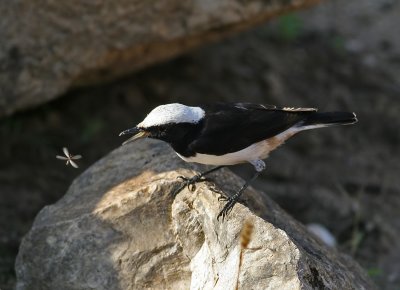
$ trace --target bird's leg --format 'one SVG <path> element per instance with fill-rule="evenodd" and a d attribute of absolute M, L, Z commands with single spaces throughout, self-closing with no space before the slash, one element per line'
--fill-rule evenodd
<path fill-rule="evenodd" d="M 265 168 L 265 163 L 261 160 L 257 160 L 250 163 L 254 165 L 254 166 L 256 170 L 255 174 L 251 177 L 251 179 L 245 182 L 245 183 L 240 189 L 237 193 L 230 197 L 221 196 L 218 200 L 223 200 L 228 201 L 220 212 L 217 217 L 217 221 L 221 216 L 223 221 L 233 208 L 235 204 L 239 199 L 241 195 L 247 188 L 260 174 Z"/>
<path fill-rule="evenodd" d="M 194 191 L 196 188 L 195 184 L 198 182 L 201 182 L 206 180 L 204 177 L 209 174 L 218 170 L 224 167 L 225 166 L 218 166 L 216 167 L 211 169 L 207 171 L 197 174 L 194 176 L 190 178 L 182 176 L 178 176 L 178 178 L 182 180 L 183 182 L 181 186 L 175 191 L 173 195 L 175 196 L 187 186 L 190 191 Z"/>
<path fill-rule="evenodd" d="M 228 201 L 218 215 L 217 217 L 218 221 L 221 216 L 224 221 L 224 219 L 230 212 L 233 208 L 235 204 L 239 199 L 241 195 L 247 188 L 251 183 L 253 181 L 258 177 L 261 172 L 256 172 L 252 177 L 251 179 L 245 182 L 245 183 L 240 189 L 237 193 L 232 196 L 228 197 L 223 196 L 219 197 L 219 200 L 223 200 Z"/>

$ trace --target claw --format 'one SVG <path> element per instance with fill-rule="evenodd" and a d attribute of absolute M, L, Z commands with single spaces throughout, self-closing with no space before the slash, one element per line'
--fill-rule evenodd
<path fill-rule="evenodd" d="M 228 216 L 237 201 L 235 198 L 229 197 L 225 199 L 227 200 L 227 202 L 223 208 L 220 212 L 217 217 L 217 219 L 218 221 L 220 217 L 222 217 L 222 221 L 224 221 L 225 217 Z"/>
<path fill-rule="evenodd" d="M 183 185 L 181 186 L 173 193 L 174 197 L 187 186 L 190 191 L 194 191 L 196 188 L 196 187 L 195 183 L 200 182 L 208 181 L 209 179 L 204 177 L 204 176 L 222 168 L 223 166 L 219 166 L 212 169 L 196 175 L 190 178 L 183 176 L 178 176 L 177 179 L 179 179 L 183 181 Z"/>
<path fill-rule="evenodd" d="M 184 176 L 178 176 L 177 179 L 182 179 L 180 180 L 185 181 L 189 180 L 190 179 Z"/>
<path fill-rule="evenodd" d="M 216 184 L 210 184 L 209 189 L 213 192 L 218 194 L 222 196 L 223 195 L 225 194 L 219 189 L 214 185 Z M 209 181 L 209 179 L 205 179 L 205 181 Z"/>
<path fill-rule="evenodd" d="M 182 185 L 175 191 L 174 190 L 173 195 L 174 197 L 187 186 L 188 190 L 192 192 L 196 190 L 196 185 L 194 184 L 200 181 L 204 181 L 202 177 L 200 175 L 196 175 L 190 178 L 183 176 L 179 176 L 176 178 L 182 181 Z"/>
<path fill-rule="evenodd" d="M 239 199 L 242 193 L 244 192 L 251 182 L 255 180 L 262 171 L 263 170 L 258 170 L 253 176 L 250 180 L 246 181 L 246 182 L 236 194 L 231 197 L 226 198 L 222 196 L 217 199 L 220 200 L 226 200 L 227 202 L 223 208 L 220 212 L 217 217 L 217 221 L 221 216 L 224 221 L 224 219 L 230 212 L 233 208 L 235 204 Z M 259 162 L 263 165 L 265 165 L 260 159 Z"/>
<path fill-rule="evenodd" d="M 198 182 L 202 182 L 209 181 L 209 179 L 204 177 L 206 175 L 216 171 L 223 167 L 224 166 L 219 166 L 212 169 L 196 175 L 190 178 L 184 176 L 180 176 L 176 177 L 182 181 L 183 185 L 173 192 L 174 197 L 187 186 L 188 190 L 191 191 L 195 191 L 196 189 L 196 185 L 194 185 Z M 210 189 L 216 192 L 220 193 L 221 192 L 214 189 Z"/>
<path fill-rule="evenodd" d="M 196 190 L 196 185 L 193 183 L 188 183 L 188 186 L 187 184 L 189 191 L 191 191 L 192 192 Z"/>
<path fill-rule="evenodd" d="M 229 197 L 222 195 L 218 197 L 218 201 L 228 201 L 229 199 Z"/>

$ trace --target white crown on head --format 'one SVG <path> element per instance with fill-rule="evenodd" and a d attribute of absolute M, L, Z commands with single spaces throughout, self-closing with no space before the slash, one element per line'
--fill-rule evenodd
<path fill-rule="evenodd" d="M 152 110 L 141 123 L 139 123 L 137 127 L 145 128 L 162 125 L 176 123 L 198 123 L 205 115 L 204 110 L 199 107 L 191 107 L 176 103 L 159 106 Z"/>

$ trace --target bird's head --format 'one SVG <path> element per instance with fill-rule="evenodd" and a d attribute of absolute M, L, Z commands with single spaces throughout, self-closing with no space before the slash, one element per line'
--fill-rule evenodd
<path fill-rule="evenodd" d="M 122 144 L 124 145 L 139 139 L 147 137 L 162 140 L 167 142 L 171 142 L 181 137 L 186 128 L 197 124 L 204 118 L 205 114 L 204 110 L 199 107 L 191 107 L 176 103 L 172 104 L 169 104 L 158 106 L 149 113 L 144 120 L 134 127 L 123 131 L 118 135 L 120 136 L 128 134 L 134 135 Z"/>

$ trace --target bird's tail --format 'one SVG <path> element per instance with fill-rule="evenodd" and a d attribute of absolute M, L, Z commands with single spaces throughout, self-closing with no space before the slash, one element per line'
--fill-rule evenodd
<path fill-rule="evenodd" d="M 356 116 L 354 112 L 331 112 L 319 113 L 315 112 L 317 113 L 312 114 L 306 119 L 298 124 L 299 129 L 304 130 L 331 126 L 340 125 L 348 125 L 356 123 L 358 121 Z"/>

